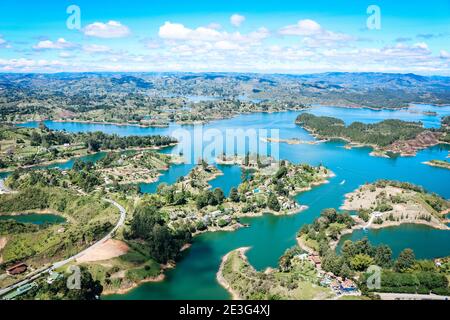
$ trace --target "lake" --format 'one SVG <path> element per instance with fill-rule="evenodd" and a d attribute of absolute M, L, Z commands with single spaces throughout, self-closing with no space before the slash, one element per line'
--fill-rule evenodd
<path fill-rule="evenodd" d="M 53 214 L 44 214 L 28 213 L 30 214 L 10 215 L 0 215 L 0 221 L 3 220 L 12 220 L 23 223 L 29 223 L 38 225 L 49 224 L 58 224 L 66 222 L 65 218 L 61 216 Z"/>
<path fill-rule="evenodd" d="M 369 156 L 371 149 L 366 147 L 346 150 L 343 142 L 334 141 L 317 144 L 279 145 L 278 157 L 295 163 L 324 164 L 337 175 L 328 183 L 296 196 L 297 201 L 308 206 L 307 210 L 295 215 L 282 217 L 269 215 L 243 220 L 251 226 L 232 232 L 205 233 L 195 238 L 190 249 L 186 250 L 174 269 L 167 271 L 166 281 L 158 283 L 146 283 L 123 295 L 112 295 L 104 298 L 109 299 L 229 299 L 228 293 L 217 283 L 215 275 L 219 267 L 222 256 L 234 249 L 244 246 L 252 247 L 247 254 L 250 262 L 259 270 L 276 266 L 279 258 L 286 249 L 294 245 L 297 231 L 306 223 L 310 223 L 319 215 L 321 210 L 332 207 L 337 208 L 342 204 L 345 194 L 352 191 L 362 184 L 380 179 L 391 179 L 411 182 L 425 187 L 428 191 L 435 192 L 446 198 L 450 198 L 450 170 L 427 166 L 421 163 L 434 159 L 445 159 L 449 153 L 449 145 L 436 146 L 419 152 L 416 157 L 381 158 Z M 420 224 L 378 231 L 370 231 L 367 235 L 371 241 L 391 245 L 396 253 L 409 246 L 416 251 L 418 257 L 427 258 L 450 255 L 449 233 L 440 230 L 424 229 Z M 422 121 L 427 128 L 439 126 L 439 116 L 450 114 L 449 107 L 423 106 L 414 106 L 409 109 L 376 111 L 368 109 L 357 109 L 324 107 L 320 106 L 307 111 L 319 115 L 327 115 L 341 118 L 347 123 L 358 121 L 372 123 L 387 118 L 395 118 L 411 121 Z M 227 128 L 264 129 L 278 129 L 280 138 L 287 139 L 314 140 L 305 130 L 295 124 L 295 118 L 302 112 L 281 112 L 279 113 L 260 113 L 241 115 L 234 118 L 211 122 L 201 128 L 206 129 L 210 128 L 225 132 Z M 74 132 L 99 130 L 108 133 L 123 135 L 170 134 L 181 127 L 173 123 L 167 128 L 144 128 L 133 126 L 104 125 L 81 123 L 65 123 L 46 121 L 48 128 Z M 172 183 L 189 172 L 193 164 L 173 166 L 164 172 L 158 182 L 141 186 L 142 192 L 154 192 L 160 182 Z M 227 194 L 232 187 L 240 184 L 240 170 L 236 167 L 220 168 L 225 173 L 209 183 L 214 187 L 222 187 Z M 423 111 L 437 111 L 438 116 L 425 115 Z M 178 146 L 164 152 L 179 152 Z M 195 126 L 182 126 L 188 130 L 195 130 Z M 356 233 L 350 236 L 356 238 L 366 235 Z M 29 123 L 25 126 L 37 126 L 37 123 Z"/>

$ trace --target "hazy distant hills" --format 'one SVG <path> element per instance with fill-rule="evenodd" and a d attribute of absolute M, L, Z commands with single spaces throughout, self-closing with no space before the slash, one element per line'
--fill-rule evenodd
<path fill-rule="evenodd" d="M 19 103 L 21 98 L 49 99 L 53 97 L 88 96 L 95 99 L 96 96 L 133 94 L 158 97 L 209 96 L 227 99 L 243 99 L 255 101 L 266 100 L 293 101 L 306 104 L 327 104 L 389 108 L 402 107 L 410 103 L 450 104 L 450 77 L 438 76 L 424 76 L 413 74 L 371 73 L 353 73 L 332 72 L 328 73 L 299 75 L 235 73 L 69 73 L 47 74 L 0 74 L 0 92 L 5 98 L 0 103 Z"/>

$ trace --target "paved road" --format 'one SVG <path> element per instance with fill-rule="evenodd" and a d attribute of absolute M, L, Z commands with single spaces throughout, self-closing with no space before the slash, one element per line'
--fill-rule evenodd
<path fill-rule="evenodd" d="M 92 249 L 112 238 L 117 230 L 124 224 L 126 216 L 126 210 L 120 205 L 116 202 L 112 200 L 108 199 L 102 199 L 112 204 L 118 208 L 120 212 L 120 217 L 118 222 L 116 225 L 106 236 L 89 247 L 85 249 L 77 254 L 67 259 L 54 263 L 51 268 L 53 270 L 61 267 L 79 258 L 84 255 L 87 251 Z"/>
<path fill-rule="evenodd" d="M 383 300 L 449 300 L 450 298 L 450 297 L 446 296 L 442 296 L 431 294 L 428 295 L 424 294 L 413 294 L 393 293 L 377 293 L 381 298 Z"/>
<path fill-rule="evenodd" d="M 87 251 L 96 247 L 108 240 L 112 238 L 117 230 L 124 224 L 126 216 L 126 210 L 121 205 L 114 201 L 109 199 L 104 198 L 103 200 L 110 203 L 119 209 L 120 212 L 120 216 L 118 221 L 114 228 L 104 237 L 89 247 L 85 249 L 77 254 L 69 258 L 55 263 L 49 267 L 42 268 L 35 271 L 31 273 L 22 281 L 8 287 L 0 289 L 0 296 L 1 296 L 21 286 L 38 278 L 47 272 L 62 267 L 67 264 L 79 258 L 84 255 Z"/>
<path fill-rule="evenodd" d="M 371 225 L 375 219 L 376 218 L 380 217 L 384 214 L 380 212 L 373 212 L 370 217 L 369 221 L 367 223 L 363 228 L 364 229 L 368 229 Z"/>

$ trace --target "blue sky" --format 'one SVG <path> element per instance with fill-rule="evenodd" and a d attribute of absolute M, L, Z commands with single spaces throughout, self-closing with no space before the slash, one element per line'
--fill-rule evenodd
<path fill-rule="evenodd" d="M 351 0 L 279 1 L 217 0 L 128 1 L 42 0 L 38 2 L 18 1 L 0 1 L 0 72 L 118 71 L 224 71 L 302 73 L 333 71 L 415 72 L 421 74 L 435 74 L 450 75 L 450 0 L 407 1 Z M 80 10 L 80 29 L 68 29 L 66 8 L 75 4 Z M 380 12 L 378 28 L 368 28 L 367 21 L 372 16 L 366 12 L 370 5 L 376 5 Z"/>

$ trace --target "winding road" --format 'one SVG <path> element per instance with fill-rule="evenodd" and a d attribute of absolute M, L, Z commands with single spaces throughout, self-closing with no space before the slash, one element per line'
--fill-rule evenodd
<path fill-rule="evenodd" d="M 103 200 L 110 203 L 119 209 L 120 213 L 119 219 L 117 223 L 111 231 L 105 236 L 101 239 L 82 251 L 75 255 L 71 257 L 61 261 L 53 263 L 50 267 L 45 267 L 37 270 L 27 275 L 25 279 L 8 287 L 0 289 L 0 296 L 4 295 L 9 292 L 25 284 L 38 278 L 47 272 L 60 268 L 69 263 L 76 260 L 82 256 L 88 251 L 95 248 L 113 237 L 118 229 L 123 226 L 126 218 L 126 210 L 121 205 L 114 201 L 109 199 L 103 198 Z"/>

